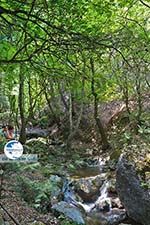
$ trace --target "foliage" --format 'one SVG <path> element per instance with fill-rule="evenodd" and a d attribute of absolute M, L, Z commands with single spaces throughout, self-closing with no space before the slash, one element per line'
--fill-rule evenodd
<path fill-rule="evenodd" d="M 18 176 L 17 179 L 18 181 L 16 185 L 16 189 L 22 198 L 27 202 L 38 210 L 42 212 L 47 212 L 50 208 L 51 203 L 50 202 L 51 196 L 52 196 L 54 192 L 59 191 L 58 188 L 57 183 L 52 181 L 53 180 L 49 179 L 44 181 L 33 181 L 27 177 L 22 177 Z"/>
<path fill-rule="evenodd" d="M 118 1 L 114 0 L 110 2 L 106 0 L 102 2 L 98 0 L 88 1 L 84 0 L 78 1 L 36 1 L 22 2 L 2 0 L 0 5 L 1 13 L 0 22 L 2 28 L 0 32 L 1 36 L 0 47 L 0 56 L 2 65 L 1 72 L 3 76 L 2 84 L 5 85 L 5 89 L 3 98 L 8 97 L 10 108 L 14 122 L 18 119 L 19 74 L 23 73 L 25 77 L 24 84 L 24 107 L 26 120 L 35 121 L 38 117 L 41 110 L 45 105 L 49 105 L 52 111 L 53 115 L 62 110 L 58 100 L 58 96 L 68 97 L 68 93 L 71 91 L 76 101 L 83 101 L 81 96 L 82 84 L 81 80 L 85 79 L 84 102 L 91 102 L 92 98 L 91 91 L 91 72 L 89 66 L 90 57 L 93 58 L 95 65 L 95 72 L 96 92 L 100 101 L 106 101 L 116 97 L 118 98 L 122 97 L 126 100 L 134 94 L 137 96 L 138 100 L 142 90 L 146 91 L 149 85 L 148 75 L 149 71 L 148 60 L 149 62 L 149 40 L 150 36 L 149 29 L 149 8 L 144 5 L 139 0 L 134 3 L 130 0 L 126 1 Z M 41 124 L 44 128 L 46 122 L 42 117 Z"/>
<path fill-rule="evenodd" d="M 61 214 L 58 218 L 60 222 L 60 225 L 76 225 L 78 224 L 72 221 L 67 218 L 66 218 L 62 215 Z"/>
<path fill-rule="evenodd" d="M 101 103 L 113 100 L 124 100 L 126 115 L 112 127 L 106 136 L 117 151 L 111 157 L 117 159 L 122 152 L 126 152 L 134 158 L 136 163 L 141 170 L 147 165 L 146 156 L 149 150 L 149 117 L 146 112 L 148 103 L 144 99 L 149 99 L 150 47 L 150 9 L 148 1 L 122 0 L 69 0 L 58 0 L 53 1 L 43 0 L 31 1 L 1 0 L 0 5 L 0 87 L 0 123 L 13 122 L 19 129 L 21 134 L 25 134 L 26 126 L 48 128 L 52 134 L 54 130 L 64 140 L 74 138 L 81 127 L 83 116 L 87 114 L 87 108 L 90 112 L 90 116 L 93 117 L 93 108 L 99 108 Z M 38 209 L 45 211 L 50 201 L 50 197 L 57 185 L 47 179 L 41 182 L 33 181 L 27 177 L 18 177 L 17 187 L 21 197 Z M 45 141 L 36 140 L 27 142 L 26 152 L 39 153 L 39 158 L 48 163 L 49 161 L 58 162 L 60 167 L 60 158 L 67 152 L 65 148 L 51 149 Z M 40 164 L 24 166 L 8 166 L 8 172 L 19 171 L 23 172 L 40 170 Z M 83 129 L 89 133 L 93 133 L 94 124 L 92 124 L 92 131 L 83 123 Z M 67 166 L 72 172 L 75 168 L 74 163 L 70 162 Z M 78 167 L 82 164 L 79 156 L 75 160 Z M 69 225 L 69 221 L 62 219 L 62 224 Z M 49 175 L 49 168 L 42 173 Z M 99 111 L 95 119 L 101 118 Z M 95 128 L 95 136 L 98 136 Z M 91 63 L 93 61 L 93 71 Z M 141 159 L 141 155 L 146 157 Z"/>

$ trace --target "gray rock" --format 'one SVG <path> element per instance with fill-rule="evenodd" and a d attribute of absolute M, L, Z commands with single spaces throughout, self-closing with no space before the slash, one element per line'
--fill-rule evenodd
<path fill-rule="evenodd" d="M 141 188 L 139 176 L 138 177 L 134 168 L 125 158 L 124 156 L 121 156 L 118 163 L 117 167 L 116 176 L 116 188 L 120 199 L 126 210 L 129 217 L 130 217 L 138 223 L 140 223 L 144 225 L 150 225 L 150 196 L 149 192 L 142 187 Z"/>
<path fill-rule="evenodd" d="M 121 224 L 118 225 L 130 225 L 132 224 L 128 224 L 121 223 Z"/>
<path fill-rule="evenodd" d="M 26 132 L 27 137 L 30 138 L 47 137 L 49 132 L 47 131 L 49 130 L 37 128 L 31 128 L 33 129 L 28 129 Z"/>
<path fill-rule="evenodd" d="M 124 220 L 126 216 L 125 214 L 125 210 L 112 209 L 111 211 L 106 213 L 98 212 L 90 212 L 88 215 L 87 220 L 88 218 L 88 223 L 86 224 L 95 225 L 93 224 L 99 225 L 97 224 L 104 225 L 114 225 L 118 224 Z M 93 223 L 91 222 L 94 221 Z"/>
<path fill-rule="evenodd" d="M 53 205 L 52 208 L 52 209 L 64 214 L 65 216 L 69 218 L 75 222 L 79 224 L 85 224 L 85 222 L 82 214 L 78 208 L 77 207 L 70 204 L 66 202 L 62 201 L 58 203 Z"/>
<path fill-rule="evenodd" d="M 100 188 L 102 185 L 104 181 L 104 178 L 100 176 L 102 175 L 98 175 L 94 177 L 83 178 L 79 179 L 74 182 L 75 189 L 77 193 L 81 198 L 84 202 L 92 202 L 96 200 L 100 193 Z"/>
<path fill-rule="evenodd" d="M 109 212 L 105 214 L 107 215 L 105 215 L 108 222 L 108 225 L 114 225 L 118 224 L 118 223 L 123 221 L 126 217 L 126 215 L 125 210 L 120 210 L 116 208 L 117 209 L 113 209 Z"/>

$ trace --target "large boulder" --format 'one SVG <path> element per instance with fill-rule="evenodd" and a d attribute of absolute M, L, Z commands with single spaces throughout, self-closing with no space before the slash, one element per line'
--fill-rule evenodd
<path fill-rule="evenodd" d="M 101 212 L 93 212 L 89 213 L 86 219 L 87 225 L 115 225 L 120 224 L 120 222 L 124 221 L 124 220 L 126 217 L 125 210 L 112 209 L 110 212 L 103 213 Z"/>
<path fill-rule="evenodd" d="M 62 201 L 58 203 L 57 203 L 52 206 L 52 209 L 58 212 L 63 214 L 67 217 L 69 218 L 78 224 L 85 224 L 84 217 L 81 212 L 80 209 L 73 205 L 63 201 Z"/>
<path fill-rule="evenodd" d="M 130 217 L 138 223 L 140 223 L 144 225 L 150 225 L 150 195 L 149 191 L 143 188 L 140 183 L 140 180 L 135 170 L 134 166 L 130 163 L 129 163 L 125 157 L 126 156 L 121 156 L 119 159 L 117 167 L 116 176 L 116 188 L 120 199 L 126 210 L 129 217 Z"/>
<path fill-rule="evenodd" d="M 98 176 L 84 178 L 78 179 L 73 182 L 73 184 L 75 188 L 76 193 L 79 195 L 84 202 L 91 202 L 95 201 L 98 197 L 100 193 L 100 187 L 101 187 L 103 183 L 106 178 L 101 175 L 96 175 Z"/>

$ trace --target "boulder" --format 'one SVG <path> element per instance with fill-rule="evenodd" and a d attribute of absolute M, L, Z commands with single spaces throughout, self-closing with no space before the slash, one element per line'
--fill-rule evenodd
<path fill-rule="evenodd" d="M 134 166 L 130 163 L 127 160 L 124 155 L 121 155 L 118 162 L 117 166 L 116 175 L 116 187 L 118 195 L 121 201 L 127 212 L 128 216 L 134 220 L 138 223 L 140 223 L 144 225 L 149 225 L 150 223 L 150 195 L 149 191 L 145 189 L 141 186 L 139 177 L 136 173 Z"/>
<path fill-rule="evenodd" d="M 120 223 L 122 224 L 118 224 L 121 225 L 132 225 L 130 224 Z"/>
<path fill-rule="evenodd" d="M 124 221 L 124 220 L 126 217 L 125 210 L 112 209 L 110 212 L 103 213 L 101 212 L 90 212 L 87 217 L 86 219 L 87 225 L 113 225 L 120 224 L 120 222 Z M 93 220 L 93 224 L 92 222 Z"/>
<path fill-rule="evenodd" d="M 58 203 L 57 203 L 52 206 L 52 209 L 60 213 L 63 213 L 66 217 L 70 218 L 70 219 L 78 224 L 85 224 L 85 222 L 82 214 L 80 210 L 81 209 L 79 209 L 75 206 L 66 202 L 62 201 Z"/>
<path fill-rule="evenodd" d="M 76 180 L 74 183 L 75 190 L 76 192 L 81 198 L 84 202 L 91 202 L 95 201 L 98 197 L 100 193 L 100 188 L 102 185 L 104 181 L 104 177 L 101 177 L 101 175 L 98 175 L 94 177 L 83 178 Z"/>
<path fill-rule="evenodd" d="M 47 129 L 35 128 L 30 128 L 32 129 L 27 129 L 26 134 L 27 138 L 35 138 L 42 137 L 46 138 L 48 136 L 49 132 Z"/>

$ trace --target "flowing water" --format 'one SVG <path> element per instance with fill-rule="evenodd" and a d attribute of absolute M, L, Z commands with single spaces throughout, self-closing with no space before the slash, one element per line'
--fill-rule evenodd
<path fill-rule="evenodd" d="M 63 189 L 64 195 L 64 200 L 69 203 L 77 207 L 82 207 L 86 213 L 87 216 L 89 221 L 93 221 L 92 225 L 96 224 L 97 225 L 102 224 L 103 219 L 106 223 L 107 220 L 109 222 L 104 224 L 111 224 L 109 225 L 118 224 L 120 223 L 116 221 L 120 221 L 124 219 L 122 218 L 125 218 L 125 211 L 123 210 L 117 209 L 113 209 L 112 206 L 112 199 L 113 198 L 109 197 L 108 189 L 110 185 L 110 182 L 107 177 L 107 173 L 102 173 L 102 168 L 103 164 L 100 165 L 101 166 L 96 167 L 88 167 L 80 169 L 80 170 L 73 174 L 71 174 L 70 181 L 69 180 L 65 180 Z M 73 181 L 76 180 L 77 182 L 82 179 L 83 182 L 88 180 L 98 176 L 102 177 L 102 180 L 104 180 L 103 184 L 99 187 L 99 192 L 98 192 L 96 200 L 89 203 L 82 201 L 77 200 L 77 193 L 75 193 L 73 185 Z M 86 224 L 91 224 L 91 222 L 87 222 Z M 96 221 L 95 223 L 93 222 Z"/>

